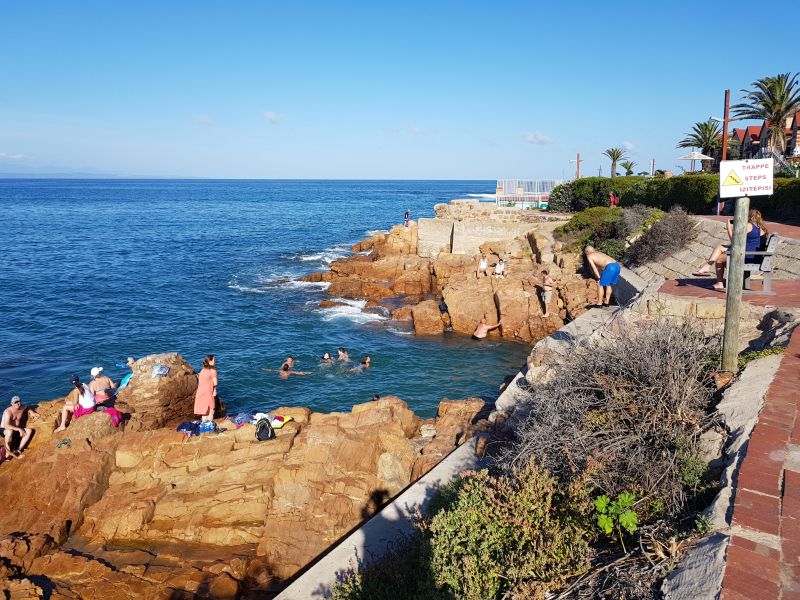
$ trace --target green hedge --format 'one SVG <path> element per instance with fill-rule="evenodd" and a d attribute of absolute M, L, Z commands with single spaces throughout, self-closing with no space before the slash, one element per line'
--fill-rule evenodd
<path fill-rule="evenodd" d="M 752 208 L 758 209 L 766 219 L 788 222 L 800 223 L 800 178 L 775 178 L 775 193 L 771 196 L 752 197 L 750 204 Z"/>
<path fill-rule="evenodd" d="M 550 210 L 579 212 L 591 207 L 607 207 L 609 203 L 609 193 L 613 191 L 621 199 L 621 206 L 629 207 L 638 204 L 655 207 L 667 212 L 674 206 L 682 206 L 689 214 L 715 214 L 719 180 L 719 174 L 693 174 L 661 178 L 647 178 L 636 176 L 609 178 L 591 177 L 573 181 L 558 186 L 551 197 Z M 751 206 L 760 210 L 766 219 L 794 222 L 800 222 L 800 179 L 776 178 L 774 195 L 751 198 Z"/>
<path fill-rule="evenodd" d="M 716 197 L 719 187 L 719 175 L 687 175 L 667 178 L 655 178 L 642 181 L 622 194 L 621 201 L 621 206 L 632 206 L 636 204 L 642 204 L 658 208 L 667 212 L 672 206 L 681 206 L 690 213 L 699 214 L 712 214 L 715 210 Z"/>

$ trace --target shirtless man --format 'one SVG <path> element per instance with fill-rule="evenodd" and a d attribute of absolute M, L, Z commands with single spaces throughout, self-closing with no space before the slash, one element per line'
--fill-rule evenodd
<path fill-rule="evenodd" d="M 294 371 L 288 364 L 284 363 L 281 368 L 278 372 L 279 373 L 279 377 L 283 378 L 287 378 L 291 375 L 311 375 L 311 372 L 301 371 Z"/>
<path fill-rule="evenodd" d="M 344 362 L 349 362 L 350 358 L 348 353 L 347 352 L 344 347 L 339 347 L 338 350 L 338 360 Z"/>
<path fill-rule="evenodd" d="M 546 269 L 541 272 L 542 300 L 544 308 L 543 318 L 549 318 L 549 305 L 551 301 L 554 282 Z"/>
<path fill-rule="evenodd" d="M 292 356 L 288 355 L 287 357 L 281 365 L 280 369 L 282 370 L 286 367 L 288 367 L 288 371 L 292 369 L 294 364 L 294 360 Z"/>
<path fill-rule="evenodd" d="M 11 398 L 9 407 L 4 410 L 0 426 L 3 430 L 6 455 L 21 458 L 21 454 L 27 445 L 33 433 L 33 429 L 29 427 L 21 427 L 27 412 L 34 419 L 39 419 L 39 414 L 33 410 L 21 404 L 21 400 L 19 396 L 15 396 Z M 12 438 L 15 432 L 19 434 L 21 439 L 17 450 L 12 452 L 11 447 Z"/>
<path fill-rule="evenodd" d="M 495 325 L 491 326 L 487 324 L 487 320 L 485 315 L 481 319 L 478 325 L 472 335 L 472 339 L 477 340 L 481 340 L 486 338 L 489 332 L 500 327 L 502 324 L 502 319 Z"/>
<path fill-rule="evenodd" d="M 598 280 L 598 306 L 609 306 L 613 286 L 617 284 L 619 278 L 621 266 L 615 259 L 597 250 L 592 245 L 587 245 L 584 251 L 585 255 L 594 275 Z M 602 276 L 599 270 L 602 269 Z"/>

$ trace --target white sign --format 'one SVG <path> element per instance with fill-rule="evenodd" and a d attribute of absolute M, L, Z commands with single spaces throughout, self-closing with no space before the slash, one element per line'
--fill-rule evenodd
<path fill-rule="evenodd" d="M 767 195 L 773 194 L 773 158 L 757 159 L 726 161 L 720 161 L 720 198 L 732 198 Z"/>

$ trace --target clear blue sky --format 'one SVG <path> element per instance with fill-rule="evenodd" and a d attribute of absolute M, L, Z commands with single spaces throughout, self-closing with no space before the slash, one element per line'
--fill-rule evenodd
<path fill-rule="evenodd" d="M 585 159 L 583 173 L 609 172 L 609 161 L 600 155 L 605 148 L 625 145 L 642 170 L 655 158 L 657 167 L 677 171 L 677 142 L 693 123 L 721 113 L 726 86 L 737 100 L 740 89 L 761 76 L 800 70 L 795 2 L 679 2 L 655 4 L 636 2 L 310 2 L 60 2 L 4 2 L 0 11 L 0 173 L 72 171 L 141 176 L 247 178 L 446 178 L 560 177 L 575 170 L 568 162 L 579 150 Z M 773 24 L 783 13 L 785 26 Z"/>

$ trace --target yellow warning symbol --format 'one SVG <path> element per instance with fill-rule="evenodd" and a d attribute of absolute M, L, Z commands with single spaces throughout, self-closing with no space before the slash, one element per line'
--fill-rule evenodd
<path fill-rule="evenodd" d="M 727 177 L 722 185 L 725 186 L 738 186 L 743 184 L 741 180 L 736 173 L 732 170 Z"/>

